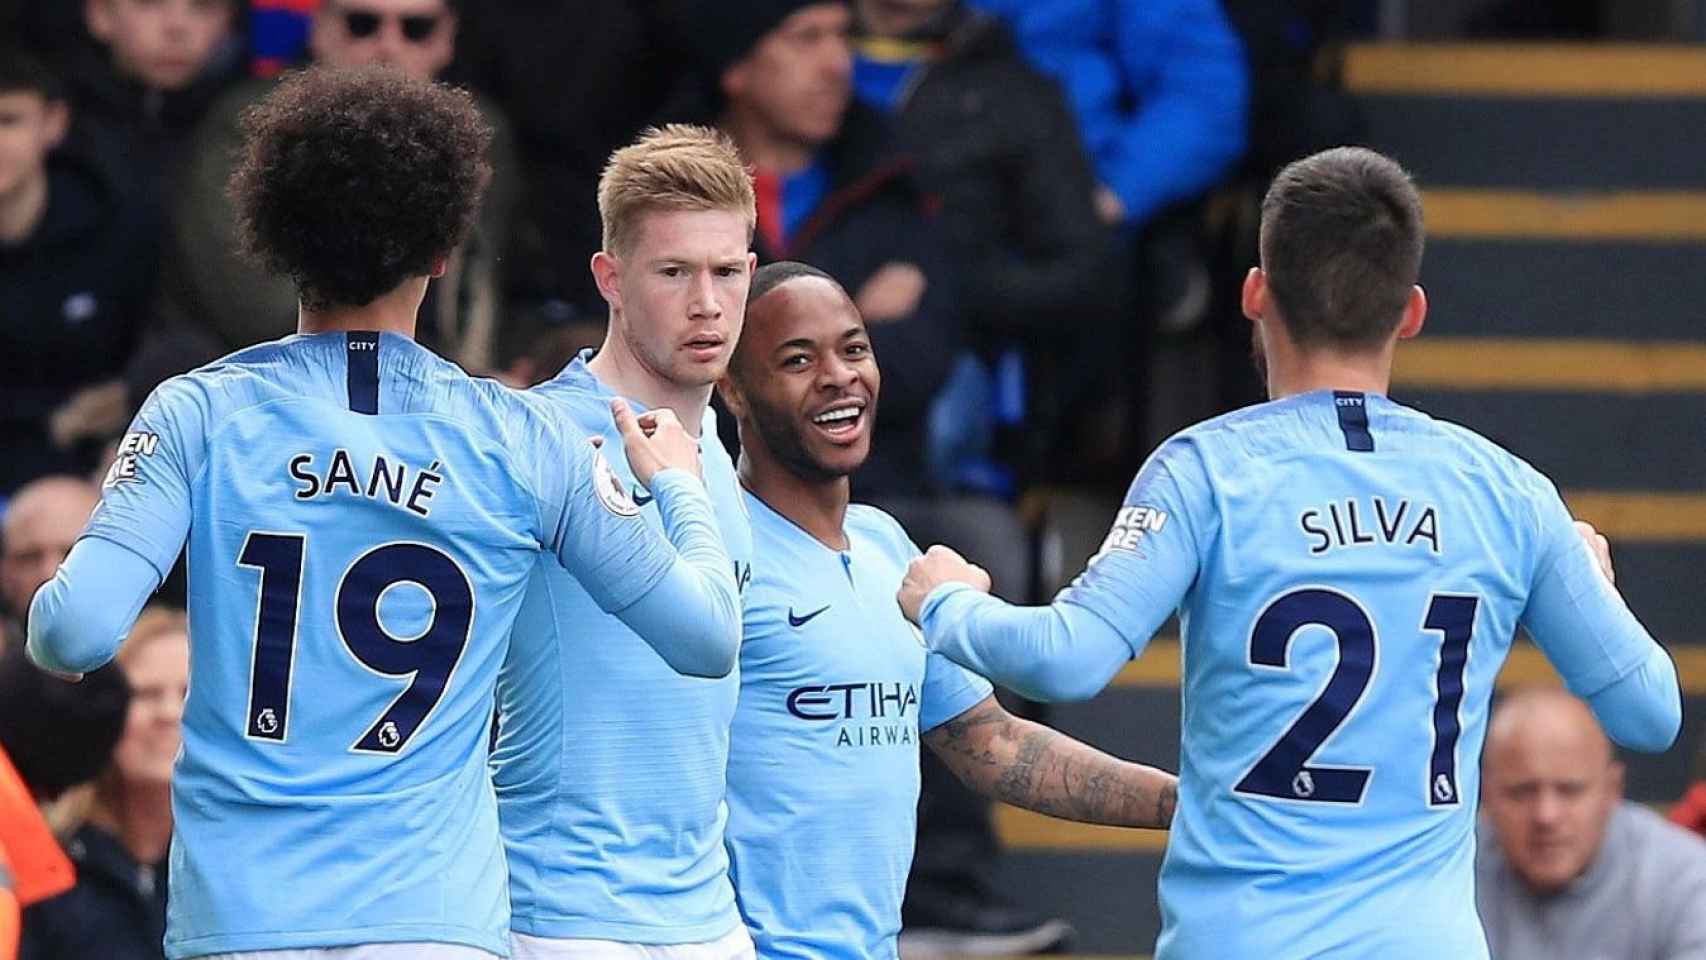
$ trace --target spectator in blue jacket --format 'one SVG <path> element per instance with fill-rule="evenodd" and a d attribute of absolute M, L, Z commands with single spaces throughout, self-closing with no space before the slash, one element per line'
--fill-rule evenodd
<path fill-rule="evenodd" d="M 1065 87 L 1101 184 L 1097 199 L 1098 213 L 1108 222 L 1139 228 L 1161 210 L 1201 194 L 1221 180 L 1239 160 L 1245 147 L 1249 78 L 1242 46 L 1217 0 L 972 0 L 973 4 L 996 13 L 1009 23 L 1028 57 Z"/>

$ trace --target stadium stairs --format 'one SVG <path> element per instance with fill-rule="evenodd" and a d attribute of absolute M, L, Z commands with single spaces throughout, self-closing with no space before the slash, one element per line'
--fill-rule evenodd
<path fill-rule="evenodd" d="M 1430 239 L 1423 272 L 1432 305 L 1425 335 L 1400 349 L 1394 397 L 1483 432 L 1556 478 L 1571 508 L 1611 537 L 1621 586 L 1635 611 L 1674 653 L 1684 682 L 1686 727 L 1678 747 L 1659 757 L 1629 756 L 1628 795 L 1662 808 L 1683 792 L 1706 731 L 1706 505 L 1706 46 L 1375 45 L 1348 49 L 1343 77 L 1366 108 L 1369 144 L 1403 161 L 1423 187 Z M 1088 828 L 1001 807 L 997 827 L 1008 852 L 1000 881 L 1005 894 L 1076 925 L 1081 955 L 1126 960 L 1151 951 L 1160 921 L 1154 891 L 1164 835 Z M 1101 696 L 1090 703 L 1051 708 L 1050 722 L 1105 749 L 1139 760 L 1176 767 L 1179 717 L 1177 641 L 1163 636 Z M 1094 549 L 1116 504 L 1061 495 L 1045 504 L 1044 561 L 1068 577 Z M 1526 638 L 1514 650 L 1499 683 L 1558 682 Z"/>

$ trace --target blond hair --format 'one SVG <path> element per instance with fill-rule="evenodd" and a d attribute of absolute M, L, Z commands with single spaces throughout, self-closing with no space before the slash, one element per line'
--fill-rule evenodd
<path fill-rule="evenodd" d="M 732 210 L 745 216 L 749 240 L 756 225 L 756 202 L 752 179 L 731 139 L 712 128 L 683 124 L 670 124 L 647 129 L 634 143 L 614 151 L 604 169 L 598 186 L 598 203 L 602 226 L 602 240 L 605 251 L 620 254 L 632 249 L 642 215 L 657 210 Z"/>
<path fill-rule="evenodd" d="M 128 661 L 135 657 L 136 652 L 158 639 L 170 636 L 188 636 L 187 618 L 183 610 L 163 604 L 152 604 L 145 608 L 139 615 L 130 633 L 121 645 L 115 657 L 122 668 L 128 665 Z"/>

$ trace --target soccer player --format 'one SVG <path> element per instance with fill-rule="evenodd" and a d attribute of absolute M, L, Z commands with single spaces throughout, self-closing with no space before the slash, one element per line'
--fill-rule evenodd
<path fill-rule="evenodd" d="M 850 477 L 869 455 L 881 380 L 865 325 L 848 293 L 825 273 L 803 264 L 780 261 L 757 271 L 748 304 L 748 326 L 721 390 L 741 429 L 740 472 L 751 514 L 754 551 L 762 558 L 746 597 L 738 706 L 728 772 L 728 848 L 740 907 L 763 958 L 895 958 L 901 903 L 912 857 L 920 782 L 919 744 L 929 746 L 969 787 L 996 799 L 1063 818 L 1127 826 L 1166 827 L 1173 812 L 1177 778 L 1159 770 L 1115 759 L 1046 727 L 1011 716 L 992 696 L 990 683 L 927 651 L 893 599 L 915 547 L 898 523 L 874 507 L 849 503 Z M 1027 944 L 1007 943 L 999 952 L 1025 952 Z"/>
<path fill-rule="evenodd" d="M 752 947 L 736 909 L 723 846 L 725 771 L 739 678 L 729 674 L 735 652 L 711 680 L 685 676 L 618 618 L 608 615 L 587 588 L 553 567 L 541 566 L 529 591 L 500 681 L 500 734 L 494 758 L 500 817 L 510 865 L 515 957 L 543 959 L 657 957 L 715 960 L 751 956 Z M 609 405 L 618 396 L 636 409 L 670 411 L 700 442 L 705 480 L 738 582 L 746 580 L 751 562 L 748 523 L 731 461 L 719 443 L 709 399 L 741 332 L 751 268 L 755 202 L 751 179 L 729 140 L 705 128 L 668 125 L 613 153 L 598 185 L 604 247 L 590 262 L 598 288 L 609 304 L 608 336 L 596 354 L 585 353 L 532 392 L 591 435 L 617 436 Z M 630 508 L 651 524 L 661 519 L 650 497 L 640 495 Z M 631 483 L 630 464 L 612 458 L 619 483 Z"/>
<path fill-rule="evenodd" d="M 1427 303 L 1417 281 L 1423 243 L 1421 199 L 1405 172 L 1385 156 L 1346 147 L 1309 157 L 1282 170 L 1263 201 L 1259 265 L 1244 281 L 1243 310 L 1253 321 L 1272 400 L 1204 423 L 1167 440 L 1137 475 L 1101 549 L 1084 574 L 1048 607 L 1015 608 L 985 594 L 979 573 L 947 549 L 934 550 L 911 568 L 899 599 L 937 652 L 1031 696 L 1051 700 L 1093 696 L 1177 608 L 1184 633 L 1181 799 L 1160 881 L 1163 921 L 1159 958 L 1486 958 L 1472 885 L 1479 760 L 1494 681 L 1520 623 L 1617 742 L 1638 750 L 1664 750 L 1679 732 L 1680 700 L 1674 665 L 1627 608 L 1593 555 L 1552 484 L 1524 462 L 1468 430 L 1430 418 L 1385 397 L 1396 343 L 1421 331 Z"/>
<path fill-rule="evenodd" d="M 698 478 L 695 447 L 671 416 L 616 408 L 631 467 L 661 505 L 680 555 L 633 513 L 628 493 L 584 436 L 526 396 L 469 376 L 412 341 L 418 304 L 478 209 L 489 131 L 466 95 L 379 69 L 297 73 L 246 118 L 246 145 L 230 187 L 248 248 L 299 286 L 299 335 L 247 349 L 161 385 L 143 406 L 119 451 L 94 518 L 58 573 L 33 599 L 28 646 L 38 665 L 71 674 L 105 662 L 188 539 L 192 674 L 174 783 L 167 956 L 308 956 L 450 960 L 508 953 L 507 875 L 486 759 L 496 677 L 526 585 L 543 550 L 572 570 L 605 611 L 712 667 L 735 654 L 739 599 Z"/>

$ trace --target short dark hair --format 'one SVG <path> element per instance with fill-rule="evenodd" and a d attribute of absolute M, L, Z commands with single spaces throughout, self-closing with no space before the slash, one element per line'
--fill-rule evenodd
<path fill-rule="evenodd" d="M 87 674 L 81 683 L 73 684 L 41 672 L 28 660 L 22 645 L 0 655 L 0 750 L 4 751 L 35 798 L 52 800 L 70 788 L 94 779 L 106 766 L 124 728 L 131 695 L 130 687 L 117 664 L 109 664 Z"/>
<path fill-rule="evenodd" d="M 242 117 L 244 144 L 227 189 L 235 208 L 240 249 L 267 270 L 293 278 L 305 307 L 364 306 L 413 276 L 422 276 L 461 243 L 474 222 L 491 170 L 486 157 L 493 133 L 467 92 L 411 79 L 388 66 L 345 69 L 314 67 L 292 74 Z"/>
<path fill-rule="evenodd" d="M 1423 215 L 1420 197 L 1408 173 L 1394 161 L 1369 149 L 1341 146 L 1289 164 L 1275 178 L 1262 203 L 1260 257 L 1270 291 L 1291 337 L 1300 346 L 1335 346 L 1355 349 L 1376 346 L 1396 329 L 1419 273 L 1424 243 Z"/>
<path fill-rule="evenodd" d="M 50 101 L 64 100 L 66 95 L 62 80 L 46 61 L 36 56 L 28 50 L 11 43 L 0 43 L 0 94 L 35 93 Z"/>
<path fill-rule="evenodd" d="M 763 265 L 756 270 L 750 282 L 746 304 L 750 306 L 778 287 L 792 280 L 809 277 L 825 280 L 845 292 L 840 283 L 823 270 L 802 262 L 784 260 Z"/>

